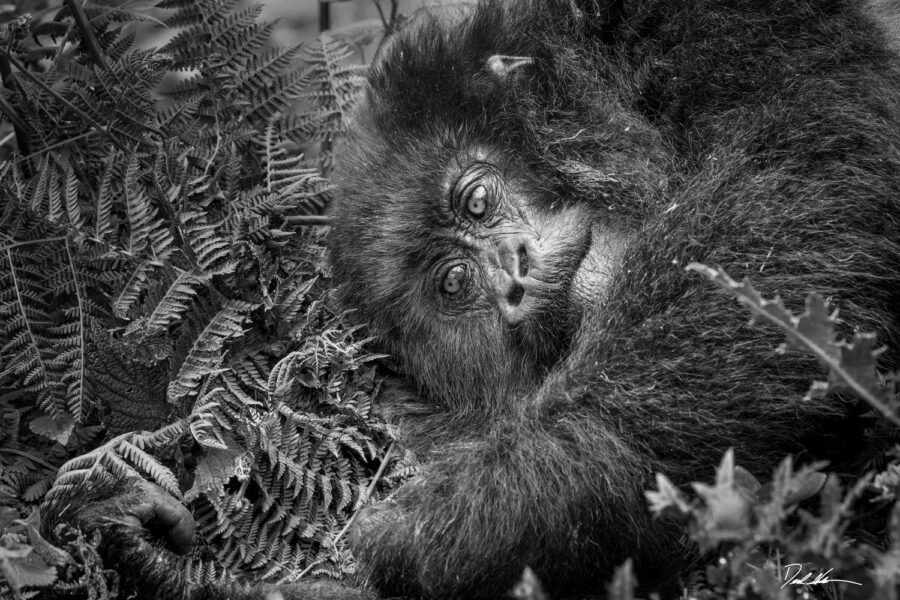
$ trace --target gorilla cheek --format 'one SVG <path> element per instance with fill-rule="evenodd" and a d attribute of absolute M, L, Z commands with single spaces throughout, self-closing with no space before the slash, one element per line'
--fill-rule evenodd
<path fill-rule="evenodd" d="M 603 302 L 609 295 L 615 273 L 619 270 L 627 244 L 627 235 L 595 225 L 593 229 L 590 244 L 586 253 L 573 276 L 569 292 L 569 302 L 578 316 L 593 306 Z"/>

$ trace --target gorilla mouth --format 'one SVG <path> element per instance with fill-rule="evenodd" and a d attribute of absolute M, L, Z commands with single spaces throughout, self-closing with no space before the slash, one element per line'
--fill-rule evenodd
<path fill-rule="evenodd" d="M 525 290 L 523 286 L 517 283 L 512 285 L 511 290 L 508 295 L 507 298 L 508 303 L 512 306 L 518 306 L 521 302 L 525 294 Z"/>

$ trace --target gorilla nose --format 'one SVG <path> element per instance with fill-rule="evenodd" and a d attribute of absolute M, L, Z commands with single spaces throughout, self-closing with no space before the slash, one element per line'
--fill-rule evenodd
<path fill-rule="evenodd" d="M 530 265 L 528 250 L 524 240 L 515 240 L 505 252 L 501 247 L 501 259 L 504 269 L 511 278 L 511 285 L 506 297 L 511 306 L 518 306 L 521 302 L 525 294 L 525 289 L 520 280 L 528 275 Z"/>
<path fill-rule="evenodd" d="M 496 289 L 498 305 L 506 320 L 511 323 L 516 323 L 522 320 L 526 312 L 524 304 L 527 296 L 534 283 L 533 277 L 528 277 L 534 268 L 533 259 L 536 255 L 536 247 L 534 239 L 530 236 L 523 235 L 507 236 L 498 244 L 500 271 Z"/>
<path fill-rule="evenodd" d="M 503 268 L 506 272 L 514 281 L 524 278 L 529 274 L 530 265 L 529 249 L 533 244 L 533 240 L 528 236 L 520 235 L 505 238 L 499 245 L 500 263 Z"/>
<path fill-rule="evenodd" d="M 512 306 L 518 306 L 521 302 L 524 296 L 525 292 L 524 288 L 521 284 L 514 282 L 510 287 L 510 289 L 507 295 L 507 299 L 508 303 Z"/>

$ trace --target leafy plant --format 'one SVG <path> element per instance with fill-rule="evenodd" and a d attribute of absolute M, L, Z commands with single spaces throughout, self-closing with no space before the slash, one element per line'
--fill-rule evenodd
<path fill-rule="evenodd" d="M 161 0 L 150 13 L 65 0 L 63 7 L 15 19 L 0 34 L 1 138 L 17 144 L 0 165 L 0 511 L 0 569 L 9 592 L 27 598 L 40 586 L 113 598 L 117 590 L 96 553 L 97 539 L 64 531 L 62 547 L 52 546 L 37 533 L 38 514 L 24 508 L 94 478 L 140 476 L 151 479 L 193 506 L 206 546 L 183 567 L 199 582 L 253 570 L 253 576 L 288 580 L 311 572 L 338 575 L 354 570 L 340 540 L 353 513 L 379 481 L 386 487 L 409 470 L 410 457 L 392 461 L 383 479 L 375 471 L 394 432 L 371 412 L 379 383 L 363 330 L 345 327 L 330 298 L 322 231 L 293 228 L 326 221 L 332 148 L 361 81 L 361 69 L 349 63 L 349 43 L 364 44 L 399 22 L 395 1 L 383 19 L 323 35 L 305 47 L 271 48 L 272 23 L 259 21 L 259 5 L 244 7 L 236 0 Z M 684 519 L 687 533 L 713 558 L 696 597 L 793 597 L 782 589 L 784 560 L 831 566 L 890 598 L 897 583 L 900 548 L 845 544 L 850 508 L 870 486 L 884 503 L 897 499 L 897 460 L 845 492 L 816 465 L 797 469 L 787 460 L 765 486 L 735 464 L 729 453 L 720 465 L 714 485 L 695 484 L 692 499 L 662 476 L 648 497 L 654 510 Z M 718 270 L 692 266 L 786 332 L 790 343 L 813 352 L 829 370 L 828 382 L 813 384 L 810 396 L 838 391 L 856 393 L 892 423 L 898 424 L 897 375 L 878 376 L 873 338 L 859 335 L 848 343 L 834 337 L 835 316 L 816 295 L 799 318 Z M 611 598 L 634 598 L 635 582 L 630 562 L 618 570 L 610 588 Z M 175 34 L 160 47 L 141 48 L 134 43 L 140 34 L 161 24 Z M 535 574 L 526 571 L 517 598 L 545 598 Z M 818 517 L 802 509 L 818 492 L 821 496 Z M 892 528 L 900 530 L 900 515 L 895 505 Z"/>
<path fill-rule="evenodd" d="M 796 468 L 788 456 L 775 471 L 772 481 L 764 485 L 734 462 L 733 452 L 728 451 L 717 469 L 715 485 L 692 483 L 694 498 L 690 499 L 663 474 L 657 474 L 657 489 L 645 493 L 654 514 L 682 520 L 690 538 L 711 561 L 702 571 L 703 584 L 694 586 L 692 598 L 756 598 L 779 599 L 820 597 L 813 586 L 828 597 L 896 599 L 900 575 L 900 546 L 895 533 L 900 532 L 900 504 L 894 502 L 889 527 L 895 536 L 886 549 L 866 542 L 851 543 L 846 534 L 859 505 L 896 499 L 896 462 L 875 477 L 880 498 L 863 498 L 872 487 L 873 473 L 860 478 L 845 492 L 835 476 L 826 477 L 819 463 Z M 694 263 L 686 268 L 702 274 L 748 307 L 756 320 L 772 322 L 784 331 L 789 345 L 813 353 L 828 370 L 828 382 L 813 382 L 809 397 L 848 391 L 868 402 L 890 422 L 897 425 L 899 401 L 895 389 L 881 382 L 896 383 L 897 374 L 888 374 L 879 380 L 874 336 L 856 333 L 850 343 L 836 338 L 837 316 L 817 293 L 808 295 L 804 314 L 793 316 L 778 298 L 766 301 L 747 280 L 738 283 L 721 270 Z M 634 586 L 624 568 L 617 576 L 612 596 L 620 600 L 634 599 Z M 809 511 L 810 498 L 819 496 L 818 511 Z"/>
<path fill-rule="evenodd" d="M 19 148 L 0 165 L 0 410 L 16 432 L 2 439 L 0 484 L 16 504 L 62 493 L 89 478 L 144 475 L 193 505 L 207 549 L 187 568 L 200 579 L 229 569 L 260 570 L 267 577 L 294 577 L 306 570 L 339 574 L 354 567 L 334 538 L 362 501 L 392 432 L 370 410 L 378 384 L 362 331 L 345 327 L 330 298 L 322 231 L 291 228 L 315 220 L 331 200 L 326 174 L 332 160 L 331 144 L 362 80 L 360 68 L 347 62 L 351 50 L 329 35 L 305 47 L 277 48 L 269 44 L 273 23 L 259 21 L 260 4 L 242 8 L 237 0 L 161 0 L 152 15 L 70 1 L 44 19 L 18 18 L 0 36 L 1 111 Z M 161 47 L 142 49 L 134 45 L 137 35 L 161 23 L 175 34 Z"/>

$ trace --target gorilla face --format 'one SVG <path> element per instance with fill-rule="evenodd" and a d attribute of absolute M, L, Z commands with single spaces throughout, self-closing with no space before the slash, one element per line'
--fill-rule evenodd
<path fill-rule="evenodd" d="M 584 316 L 605 299 L 614 279 L 629 237 L 639 230 L 644 216 L 653 209 L 667 178 L 667 153 L 656 130 L 612 94 L 571 90 L 583 65 L 577 60 L 560 63 L 545 58 L 551 50 L 538 37 L 516 40 L 493 39 L 490 32 L 470 28 L 474 22 L 421 19 L 414 37 L 400 35 L 388 42 L 372 72 L 369 86 L 336 150 L 336 230 L 332 238 L 333 261 L 344 303 L 382 336 L 385 347 L 431 402 L 464 412 L 509 404 L 536 387 L 567 354 Z M 454 37 L 479 36 L 480 53 L 460 62 Z M 556 94 L 553 111 L 534 102 L 550 89 Z M 499 54 L 513 48 L 530 56 Z"/>
<path fill-rule="evenodd" d="M 459 407 L 472 404 L 489 406 L 535 385 L 566 353 L 585 306 L 599 302 L 615 268 L 623 236 L 604 223 L 587 204 L 565 196 L 523 164 L 522 157 L 484 143 L 457 143 L 449 147 L 395 154 L 393 159 L 408 166 L 390 179 L 383 177 L 378 167 L 368 170 L 356 155 L 365 144 L 356 136 L 347 136 L 338 151 L 354 156 L 352 165 L 339 165 L 342 206 L 356 206 L 351 210 L 338 209 L 337 221 L 342 231 L 334 247 L 337 276 L 353 285 L 344 289 L 345 298 L 376 325 L 388 347 L 434 402 Z M 369 207 L 361 212 L 357 202 Z"/>

